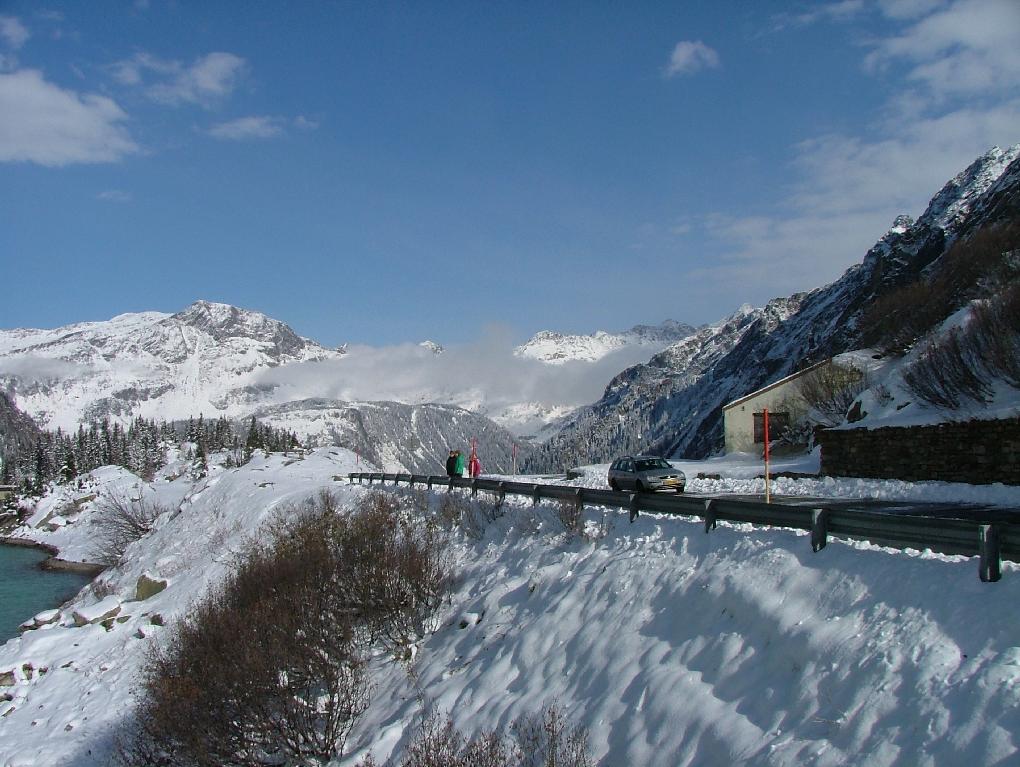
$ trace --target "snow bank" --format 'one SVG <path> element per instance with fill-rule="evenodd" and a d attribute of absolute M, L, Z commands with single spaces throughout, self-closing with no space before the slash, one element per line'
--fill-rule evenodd
<path fill-rule="evenodd" d="M 569 539 L 556 527 L 555 508 L 509 497 L 504 515 L 478 540 L 456 539 L 459 585 L 441 616 L 441 628 L 421 643 L 410 677 L 405 667 L 382 657 L 372 661 L 377 686 L 372 705 L 349 740 L 348 766 L 370 749 L 380 762 L 406 745 L 419 711 L 419 691 L 470 733 L 501 726 L 556 699 L 574 723 L 589 728 L 594 754 L 604 765 L 941 765 L 1009 763 L 1020 755 L 1020 568 L 1006 562 L 1002 582 L 982 584 L 968 558 L 902 552 L 836 541 L 813 554 L 806 534 L 723 524 L 709 535 L 695 522 L 644 514 L 632 525 L 623 514 L 587 508 L 587 529 L 603 531 L 602 537 Z M 334 482 L 331 476 L 356 470 L 354 455 L 335 448 L 298 458 L 275 456 L 198 481 L 161 479 L 140 489 L 181 499 L 148 536 L 129 547 L 126 562 L 62 607 L 57 621 L 26 632 L 0 648 L 0 712 L 0 765 L 105 764 L 113 735 L 128 711 L 144 652 L 229 566 L 230 557 L 274 510 L 301 503 L 326 487 L 335 491 L 344 510 L 370 488 Z M 120 612 L 112 619 L 75 628 L 72 612 L 101 610 L 101 598 L 119 600 Z M 70 546 L 88 527 L 81 518 L 58 532 L 40 534 Z M 141 575 L 169 584 L 143 601 L 133 599 Z M 101 497 L 125 478 L 93 487 Z"/>

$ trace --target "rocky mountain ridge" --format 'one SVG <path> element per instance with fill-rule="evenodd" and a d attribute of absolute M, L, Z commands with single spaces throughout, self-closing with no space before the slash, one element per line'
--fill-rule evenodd
<path fill-rule="evenodd" d="M 599 401 L 578 411 L 553 438 L 533 454 L 526 469 L 545 471 L 581 463 L 606 461 L 619 454 L 649 452 L 671 456 L 704 457 L 722 446 L 722 406 L 817 361 L 863 346 L 862 313 L 876 298 L 919 277 L 939 259 L 958 238 L 993 223 L 1016 217 L 1020 210 L 1020 144 L 1005 150 L 995 147 L 941 188 L 918 221 L 898 216 L 889 232 L 837 281 L 812 291 L 770 301 L 762 310 L 751 310 L 742 321 L 731 318 L 717 329 L 708 344 L 682 342 L 658 354 L 646 364 L 634 366 L 613 379 Z"/>

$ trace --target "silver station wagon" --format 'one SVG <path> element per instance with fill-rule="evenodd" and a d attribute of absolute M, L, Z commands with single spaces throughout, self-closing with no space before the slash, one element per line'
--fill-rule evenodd
<path fill-rule="evenodd" d="M 608 474 L 608 483 L 613 490 L 653 491 L 672 490 L 678 493 L 684 492 L 686 481 L 685 474 L 671 465 L 661 457 L 643 455 L 634 457 L 626 456 L 618 459 L 611 464 Z"/>

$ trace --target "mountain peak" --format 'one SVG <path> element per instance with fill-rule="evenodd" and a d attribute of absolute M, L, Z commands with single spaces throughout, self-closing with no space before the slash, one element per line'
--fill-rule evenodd
<path fill-rule="evenodd" d="M 295 333 L 288 325 L 259 312 L 241 308 L 228 304 L 198 300 L 183 310 L 171 316 L 170 320 L 204 331 L 218 341 L 237 337 L 250 339 L 271 344 L 281 353 L 294 354 L 302 350 L 306 345 L 306 341 Z"/>

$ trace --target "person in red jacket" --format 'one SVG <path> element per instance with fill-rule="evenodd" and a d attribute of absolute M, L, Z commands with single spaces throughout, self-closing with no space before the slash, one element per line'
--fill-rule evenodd
<path fill-rule="evenodd" d="M 473 448 L 468 463 L 468 468 L 469 476 L 476 479 L 481 473 L 482 468 L 477 455 Z"/>

